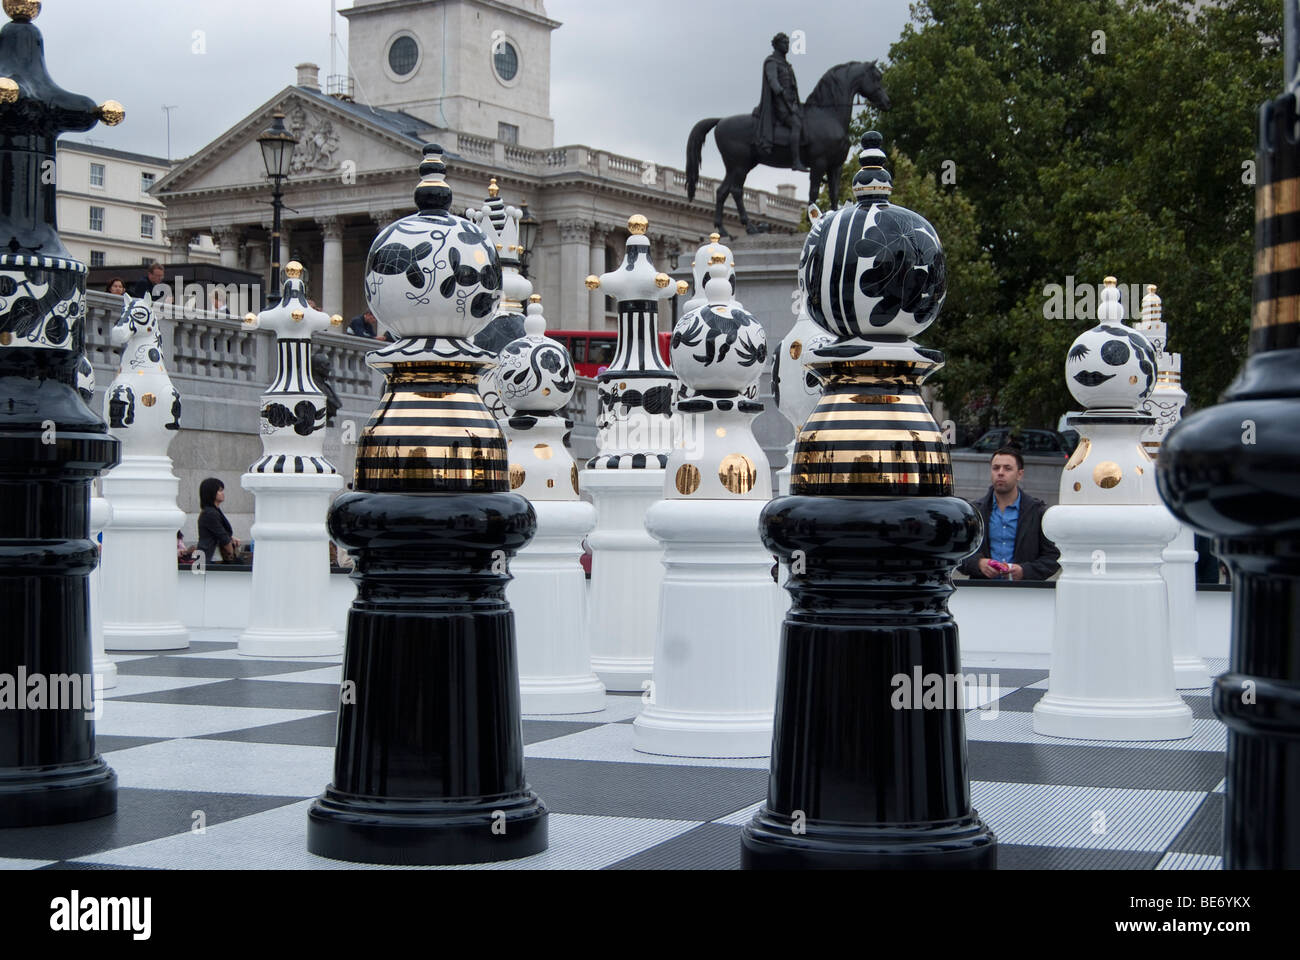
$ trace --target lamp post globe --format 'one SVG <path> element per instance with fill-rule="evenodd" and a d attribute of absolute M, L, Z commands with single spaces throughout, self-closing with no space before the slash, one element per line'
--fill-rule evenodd
<path fill-rule="evenodd" d="M 299 141 L 285 128 L 283 112 L 275 112 L 271 124 L 258 139 L 267 175 L 273 181 L 273 221 L 270 252 L 271 274 L 268 291 L 280 291 L 280 248 L 282 197 L 282 184 L 289 174 L 293 151 Z"/>

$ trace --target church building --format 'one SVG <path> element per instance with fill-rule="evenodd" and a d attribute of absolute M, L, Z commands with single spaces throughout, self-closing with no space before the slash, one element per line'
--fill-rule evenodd
<path fill-rule="evenodd" d="M 542 224 L 528 268 L 554 329 L 607 329 L 615 326 L 614 304 L 582 284 L 585 276 L 610 270 L 621 259 L 629 214 L 647 215 L 656 265 L 671 272 L 712 230 L 715 180 L 702 178 L 694 202 L 686 199 L 685 173 L 586 145 L 555 145 L 550 105 L 551 33 L 562 25 L 546 15 L 543 0 L 359 0 L 341 13 L 349 21 L 349 76 L 320 78 L 316 64 L 298 64 L 294 84 L 282 89 L 194 155 L 179 162 L 151 191 L 166 207 L 171 263 L 184 262 L 193 235 L 210 233 L 220 247 L 221 264 L 269 275 L 270 188 L 257 139 L 279 112 L 297 141 L 284 193 L 281 263 L 295 259 L 305 264 L 310 293 L 324 310 L 350 317 L 365 309 L 362 280 L 366 252 L 380 227 L 414 210 L 412 196 L 422 144 L 435 141 L 445 148 L 458 211 L 480 205 L 494 176 L 507 203 L 523 206 Z M 803 208 L 791 189 L 773 193 L 748 188 L 744 200 L 752 216 L 779 234 L 797 231 Z M 738 220 L 728 218 L 727 230 L 742 234 Z"/>

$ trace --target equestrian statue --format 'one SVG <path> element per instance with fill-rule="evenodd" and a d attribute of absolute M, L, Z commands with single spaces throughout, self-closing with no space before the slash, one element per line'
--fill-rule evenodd
<path fill-rule="evenodd" d="M 699 120 L 689 135 L 687 146 L 687 194 L 693 200 L 698 182 L 702 150 L 708 132 L 716 127 L 714 138 L 727 170 L 716 194 L 715 228 L 724 236 L 723 211 L 727 196 L 734 198 L 740 220 L 750 234 L 761 230 L 751 225 L 743 203 L 744 185 L 748 173 L 758 164 L 810 173 L 809 204 L 817 201 L 823 178 L 827 178 L 831 210 L 837 207 L 841 171 L 849 149 L 849 129 L 855 97 L 861 96 L 880 110 L 888 110 L 891 102 L 882 84 L 880 71 L 874 61 L 848 62 L 828 69 L 806 101 L 800 102 L 793 68 L 786 58 L 790 46 L 787 34 L 779 33 L 772 40 L 773 51 L 764 62 L 761 101 L 753 113 Z"/>

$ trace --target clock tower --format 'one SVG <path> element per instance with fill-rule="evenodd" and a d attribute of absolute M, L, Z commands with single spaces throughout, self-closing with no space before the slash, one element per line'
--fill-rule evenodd
<path fill-rule="evenodd" d="M 561 24 L 547 17 L 543 0 L 355 0 L 353 7 L 340 11 L 349 21 L 349 68 L 356 83 L 356 99 L 371 106 L 406 112 L 437 127 L 513 142 L 536 149 L 554 146 L 554 126 L 550 114 L 550 33 Z"/>

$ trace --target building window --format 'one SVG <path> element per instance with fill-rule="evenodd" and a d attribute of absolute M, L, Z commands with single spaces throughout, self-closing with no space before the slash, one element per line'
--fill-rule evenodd
<path fill-rule="evenodd" d="M 508 83 L 514 80 L 518 73 L 519 63 L 518 53 L 514 45 L 506 40 L 500 40 L 493 50 L 493 66 L 498 77 L 503 81 Z"/>
<path fill-rule="evenodd" d="M 519 127 L 513 124 L 498 122 L 498 139 L 509 144 L 518 144 L 519 140 Z"/>
<path fill-rule="evenodd" d="M 403 35 L 395 39 L 390 46 L 388 52 L 388 64 L 393 73 L 398 76 L 405 76 L 411 73 L 416 67 L 419 57 L 419 48 L 414 38 L 408 35 Z"/>
<path fill-rule="evenodd" d="M 98 163 L 90 163 L 90 186 L 95 187 L 104 187 L 105 181 L 105 165 Z"/>
<path fill-rule="evenodd" d="M 141 189 L 143 193 L 147 193 L 152 188 L 156 181 L 156 174 L 149 172 L 141 172 Z"/>
<path fill-rule="evenodd" d="M 104 232 L 104 207 L 92 206 L 89 209 L 89 230 L 96 232 Z"/>
<path fill-rule="evenodd" d="M 94 268 L 98 267 L 102 267 L 106 265 L 106 253 L 103 251 L 90 250 L 90 267 Z"/>
<path fill-rule="evenodd" d="M 149 239 L 153 239 L 155 235 L 155 217 L 152 215 L 142 214 L 140 218 L 140 234 L 142 238 Z"/>

